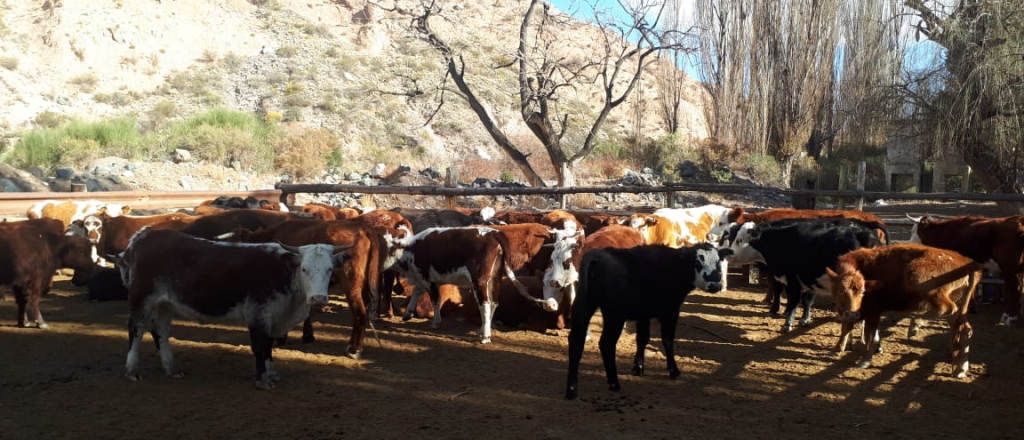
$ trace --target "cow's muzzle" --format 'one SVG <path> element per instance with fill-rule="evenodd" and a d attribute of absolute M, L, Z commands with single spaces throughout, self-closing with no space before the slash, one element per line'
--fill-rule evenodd
<path fill-rule="evenodd" d="M 556 312 L 558 309 L 558 301 L 553 298 L 547 298 L 543 303 L 544 310 L 551 312 Z"/>
<path fill-rule="evenodd" d="M 312 306 L 320 306 L 328 304 L 328 295 L 315 295 L 310 297 L 308 303 Z"/>
<path fill-rule="evenodd" d="M 710 282 L 712 283 L 707 283 L 706 286 L 704 290 L 710 293 L 717 293 L 721 291 L 722 289 L 722 284 L 719 282 Z"/>

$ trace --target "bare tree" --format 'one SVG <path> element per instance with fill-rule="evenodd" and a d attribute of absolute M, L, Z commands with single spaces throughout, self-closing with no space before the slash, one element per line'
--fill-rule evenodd
<path fill-rule="evenodd" d="M 557 171 L 558 186 L 571 186 L 575 184 L 575 166 L 594 150 L 601 129 L 612 110 L 622 105 L 634 90 L 644 71 L 656 58 L 656 53 L 676 46 L 657 26 L 664 7 L 663 2 L 650 0 L 620 0 L 616 2 L 629 18 L 624 22 L 614 20 L 599 12 L 595 13 L 597 52 L 566 51 L 565 42 L 558 39 L 557 28 L 567 26 L 568 16 L 554 13 L 543 0 L 530 0 L 522 19 L 514 62 L 504 67 L 517 69 L 517 80 L 520 115 L 532 133 L 543 145 L 550 161 Z M 437 0 L 424 0 L 417 11 L 402 10 L 396 7 L 390 10 L 412 14 L 412 29 L 444 59 L 446 79 L 455 84 L 458 96 L 465 100 L 493 139 L 520 169 L 532 186 L 545 186 L 544 182 L 530 164 L 527 157 L 503 132 L 486 106 L 467 81 L 467 62 L 461 53 L 455 49 L 431 27 L 432 20 L 437 19 L 443 10 Z M 558 103 L 564 93 L 596 84 L 600 87 L 596 113 L 586 121 L 579 115 L 559 108 Z M 571 146 L 564 141 L 571 129 L 582 132 L 579 145 Z"/>
<path fill-rule="evenodd" d="M 924 117 L 919 119 L 929 125 L 935 144 L 946 146 L 948 153 L 958 154 L 975 169 L 978 180 L 987 191 L 1019 194 L 1024 188 L 1021 182 L 1023 164 L 1024 134 L 1021 109 L 1024 104 L 1024 57 L 1024 3 L 990 0 L 964 0 L 947 7 L 941 3 L 918 0 L 905 0 L 904 4 L 914 12 L 919 20 L 915 31 L 946 49 L 944 85 L 938 94 L 911 93 L 926 89 L 908 84 L 903 88 L 906 97 Z M 1006 203 L 1001 206 L 1009 213 L 1021 213 L 1020 205 Z"/>

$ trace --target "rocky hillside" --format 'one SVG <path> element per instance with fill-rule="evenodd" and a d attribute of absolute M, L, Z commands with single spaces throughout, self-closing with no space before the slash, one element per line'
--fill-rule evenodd
<path fill-rule="evenodd" d="M 377 8 L 362 0 L 57 0 L 32 1 L 0 0 L 0 109 L 0 133 L 10 148 L 22 131 L 37 125 L 42 117 L 58 115 L 87 119 L 133 115 L 143 128 L 218 106 L 255 112 L 271 120 L 291 121 L 330 129 L 340 137 L 347 171 L 365 171 L 377 163 L 409 163 L 416 170 L 430 165 L 442 169 L 471 157 L 502 157 L 465 104 L 451 95 L 441 113 L 428 122 L 427 115 L 437 106 L 435 101 L 411 100 L 399 95 L 412 83 L 433 88 L 441 70 L 436 54 L 411 34 L 408 15 Z M 519 118 L 514 96 L 515 71 L 491 67 L 508 61 L 514 50 L 524 1 L 497 0 L 481 2 L 444 2 L 443 15 L 433 23 L 436 30 L 466 56 L 468 78 L 510 138 L 528 144 L 532 137 Z M 619 109 L 605 125 L 610 137 L 636 132 L 635 114 L 642 114 L 641 131 L 651 138 L 664 131 L 656 112 L 658 92 L 652 77 L 640 87 L 644 110 L 636 113 L 632 102 Z M 699 85 L 691 85 L 683 135 L 696 140 L 706 136 L 699 106 Z M 574 50 L 593 50 L 594 29 L 580 23 L 565 35 L 565 46 Z M 598 89 L 581 89 L 563 103 L 568 112 L 585 115 Z M 397 11 L 412 9 L 420 2 L 399 0 Z"/>

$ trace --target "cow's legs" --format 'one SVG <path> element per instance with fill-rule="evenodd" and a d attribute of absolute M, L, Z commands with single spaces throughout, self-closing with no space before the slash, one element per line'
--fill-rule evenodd
<path fill-rule="evenodd" d="M 28 300 L 25 293 L 25 289 L 21 286 L 17 285 L 13 285 L 12 288 L 17 306 L 17 327 L 22 328 L 26 327 L 27 315 L 26 311 Z"/>
<path fill-rule="evenodd" d="M 568 338 L 568 367 L 566 393 L 566 399 L 572 400 L 578 398 L 578 377 L 579 365 L 581 361 L 585 343 L 589 332 L 589 325 L 592 318 L 597 309 L 597 306 L 584 298 L 574 303 L 572 307 L 570 332 Z"/>
<path fill-rule="evenodd" d="M 414 285 L 413 290 L 409 297 L 405 312 L 402 319 L 404 321 L 410 320 L 415 312 L 415 308 L 418 301 L 424 290 L 423 288 L 417 285 Z"/>
<path fill-rule="evenodd" d="M 838 343 L 836 348 L 837 352 L 842 353 L 847 349 L 851 333 L 857 321 L 849 320 L 843 320 L 841 323 L 841 331 Z M 863 339 L 863 333 L 862 335 L 862 341 Z"/>
<path fill-rule="evenodd" d="M 429 328 L 436 329 L 440 328 L 441 322 L 441 297 L 439 289 L 439 285 L 435 283 L 431 283 L 430 286 L 429 294 L 434 311 L 434 315 Z"/>
<path fill-rule="evenodd" d="M 772 276 L 768 276 L 766 282 L 767 293 L 764 301 L 769 303 L 769 315 L 773 317 L 778 317 L 780 306 L 782 291 L 786 287 Z"/>
<path fill-rule="evenodd" d="M 650 340 L 650 318 L 641 318 L 636 320 L 636 352 L 632 370 L 632 374 L 638 376 L 643 376 L 645 371 L 645 355 L 646 347 Z"/>
<path fill-rule="evenodd" d="M 273 338 L 267 334 L 263 327 L 258 324 L 249 325 L 249 331 L 251 343 L 251 349 L 254 356 L 255 364 L 255 387 L 260 389 L 269 390 L 274 388 L 274 383 L 279 377 L 273 367 L 272 360 L 272 346 Z"/>
<path fill-rule="evenodd" d="M 784 315 L 785 317 L 785 321 L 782 327 L 782 332 L 788 332 L 792 329 L 796 311 L 797 305 L 802 303 L 802 289 L 798 281 L 793 277 L 788 277 L 786 287 L 787 301 Z"/>
<path fill-rule="evenodd" d="M 858 368 L 866 368 L 870 366 L 873 356 L 877 352 L 881 352 L 880 347 L 880 338 L 878 333 L 881 317 L 880 315 L 870 315 L 864 317 L 864 331 L 865 335 L 870 335 L 870 338 L 866 347 L 866 352 L 863 358 L 858 364 Z"/>
<path fill-rule="evenodd" d="M 1021 258 L 1020 254 L 1013 256 L 999 256 L 999 268 L 1004 280 L 1004 295 L 1005 311 L 1000 318 L 998 325 L 1009 326 L 1016 324 L 1024 324 L 1020 319 L 1021 313 L 1021 290 L 1022 282 L 1021 278 L 1024 277 L 1024 271 L 1020 266 L 1019 262 Z M 1001 263 L 1005 259 L 1008 263 Z"/>
<path fill-rule="evenodd" d="M 811 315 L 811 311 L 813 307 L 813 303 L 815 298 L 815 293 L 812 289 L 801 293 L 801 305 L 803 308 L 803 314 L 800 323 L 801 326 L 805 326 L 809 325 L 812 319 Z"/>
<path fill-rule="evenodd" d="M 477 301 L 482 324 L 481 331 L 481 343 L 485 344 L 491 341 L 493 317 L 498 305 L 494 297 L 494 289 L 496 289 L 500 281 L 500 277 L 496 275 L 485 280 L 480 280 L 474 284 L 475 288 L 474 296 Z"/>
<path fill-rule="evenodd" d="M 364 301 L 364 292 L 368 295 L 379 294 L 379 292 L 375 292 L 370 289 L 369 284 L 365 282 L 361 284 L 361 288 L 351 287 L 346 287 L 346 296 L 348 300 L 350 312 L 352 316 L 352 333 L 350 337 L 350 341 L 346 349 L 346 355 L 351 358 L 358 359 L 362 350 L 362 343 L 365 331 L 369 321 L 369 313 L 366 301 Z"/>
<path fill-rule="evenodd" d="M 381 273 L 380 287 L 382 296 L 377 313 L 381 316 L 389 318 L 393 317 L 397 310 L 394 306 L 393 301 L 393 295 L 396 284 L 397 286 L 398 273 L 392 270 L 386 270 Z"/>
<path fill-rule="evenodd" d="M 168 376 L 176 378 L 181 378 L 185 375 L 178 370 L 169 341 L 172 317 L 170 313 L 162 313 L 153 317 L 152 322 L 151 334 L 158 349 L 164 371 Z"/>
<path fill-rule="evenodd" d="M 129 315 L 128 324 L 128 331 L 129 347 L 126 360 L 126 370 L 125 377 L 132 381 L 139 381 L 141 378 L 138 372 L 139 356 L 139 348 L 140 342 L 146 330 L 145 326 L 141 325 L 146 320 L 139 317 L 134 314 Z"/>
<path fill-rule="evenodd" d="M 320 307 L 311 307 L 308 316 L 303 322 L 301 342 L 306 343 L 311 343 L 316 341 L 316 339 L 312 322 L 314 313 L 318 313 L 323 309 Z M 286 335 L 279 339 L 279 345 L 283 345 L 288 335 Z"/>
<path fill-rule="evenodd" d="M 615 349 L 624 327 L 625 323 L 625 318 L 614 313 L 607 313 L 607 309 L 603 315 L 604 321 L 601 336 L 599 340 L 599 347 L 605 369 L 608 386 L 610 391 L 618 391 L 622 388 L 617 375 L 616 356 Z M 643 350 L 644 346 L 637 349 Z"/>
<path fill-rule="evenodd" d="M 662 342 L 665 353 L 667 363 L 667 367 L 670 379 L 677 379 L 681 374 L 676 361 L 674 351 L 674 342 L 676 334 L 676 330 L 679 314 L 675 313 L 659 319 L 661 326 L 661 334 Z"/>
<path fill-rule="evenodd" d="M 957 378 L 965 378 L 969 369 L 969 362 L 968 358 L 971 338 L 973 334 L 973 329 L 963 314 L 949 321 L 951 331 L 952 341 L 953 367 L 954 365 L 953 375 Z"/>

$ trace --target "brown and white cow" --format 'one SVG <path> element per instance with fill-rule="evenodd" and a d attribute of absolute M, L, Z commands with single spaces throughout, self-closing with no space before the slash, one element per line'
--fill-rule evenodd
<path fill-rule="evenodd" d="M 720 291 L 722 277 L 720 261 L 732 252 L 728 249 L 718 250 L 708 242 L 691 247 L 675 248 L 659 245 L 646 245 L 627 249 L 607 248 L 587 252 L 581 264 L 579 296 L 573 306 L 569 339 L 569 361 L 565 397 L 570 400 L 578 398 L 578 372 L 591 319 L 599 308 L 602 314 L 603 326 L 599 346 L 610 391 L 617 391 L 621 389 L 617 373 L 615 348 L 627 320 L 636 320 L 636 352 L 632 371 L 636 375 L 643 375 L 645 366 L 644 357 L 645 348 L 650 339 L 650 321 L 653 317 L 660 322 L 661 333 L 670 379 L 676 379 L 680 374 L 674 355 L 674 341 L 681 305 L 689 293 L 696 288 L 713 293 Z"/>
<path fill-rule="evenodd" d="M 491 338 L 491 325 L 494 312 L 497 307 L 497 287 L 502 274 L 512 280 L 516 278 L 512 270 L 508 239 L 498 230 L 488 227 L 459 227 L 455 228 L 429 228 L 410 237 L 398 238 L 389 234 L 384 236 L 389 245 L 389 255 L 384 266 L 398 271 L 415 287 L 410 297 L 410 303 L 415 305 L 423 291 L 429 291 L 436 310 L 440 309 L 439 285 L 446 284 L 469 286 L 480 310 L 482 325 L 480 337 L 482 343 L 489 343 Z M 441 315 L 435 312 L 431 327 L 436 328 L 440 327 Z M 525 298 L 530 296 L 520 284 L 520 292 Z M 407 309 L 404 319 L 411 319 L 411 310 Z"/>
<path fill-rule="evenodd" d="M 973 216 L 966 216 L 943 220 L 938 220 L 925 217 L 911 219 L 915 222 L 911 232 L 911 242 L 952 250 L 964 255 L 983 265 L 987 270 L 1001 273 L 1005 283 L 1005 311 L 1000 319 L 1000 325 L 1024 324 L 1020 319 L 1022 313 L 1021 292 L 1022 285 L 1021 278 L 1024 274 L 1024 216 L 1014 216 L 999 218 L 989 218 Z"/>
<path fill-rule="evenodd" d="M 640 232 L 627 226 L 617 225 L 611 225 L 603 228 L 581 240 L 579 236 L 569 235 L 560 236 L 555 243 L 551 258 L 551 265 L 545 273 L 543 278 L 544 286 L 544 309 L 550 312 L 563 311 L 563 319 L 567 317 L 572 304 L 576 296 L 576 285 L 578 281 L 578 272 L 583 255 L 592 250 L 607 248 L 630 248 L 645 244 L 644 238 Z"/>
<path fill-rule="evenodd" d="M 878 329 L 882 313 L 896 312 L 908 314 L 916 318 L 944 318 L 950 325 L 954 369 L 953 376 L 964 378 L 969 370 L 968 353 L 972 330 L 967 318 L 969 303 L 981 277 L 981 267 L 969 258 L 954 251 L 915 244 L 900 244 L 888 246 L 855 250 L 840 257 L 835 270 L 827 269 L 842 329 L 837 350 L 842 353 L 847 347 L 851 330 L 856 322 L 863 320 L 867 346 L 865 356 L 859 365 L 862 369 L 869 366 L 874 353 L 879 350 L 880 339 Z M 908 335 L 912 337 L 916 326 L 914 322 Z"/>
<path fill-rule="evenodd" d="M 253 244 L 217 242 L 193 237 L 174 230 L 143 230 L 136 235 L 118 263 L 129 292 L 130 313 L 128 323 L 129 349 L 126 362 L 126 377 L 134 381 L 139 380 L 139 344 L 145 332 L 151 333 L 158 348 L 163 368 L 169 376 L 180 377 L 169 342 L 172 317 L 181 316 L 198 320 L 225 318 L 241 319 L 248 328 L 255 362 L 255 387 L 270 390 L 279 377 L 273 365 L 272 347 L 274 338 L 284 337 L 289 330 L 307 317 L 311 306 L 326 304 L 328 300 L 328 286 L 333 269 L 342 265 L 344 248 L 321 244 L 292 247 L 274 243 Z"/>
<path fill-rule="evenodd" d="M 0 285 L 9 285 L 13 291 L 18 306 L 17 327 L 25 327 L 27 321 L 35 324 L 42 329 L 48 328 L 48 324 L 44 321 L 39 305 L 41 297 L 50 289 L 53 275 L 60 268 L 74 268 L 73 285 L 84 286 L 96 269 L 91 257 L 91 245 L 85 237 L 77 235 L 65 235 L 63 222 L 55 219 L 44 218 L 22 221 L 0 223 Z"/>
<path fill-rule="evenodd" d="M 314 202 L 305 204 L 301 207 L 300 212 L 312 215 L 314 217 L 323 220 L 349 219 L 361 215 L 358 210 L 351 208 L 338 207 L 322 203 Z"/>
<path fill-rule="evenodd" d="M 199 238 L 214 239 L 218 236 L 229 233 L 241 228 L 253 231 L 270 227 L 295 219 L 309 219 L 289 213 L 257 209 L 233 209 L 200 217 L 188 225 L 180 229 L 180 231 Z"/>
<path fill-rule="evenodd" d="M 47 200 L 35 203 L 27 210 L 26 215 L 28 219 L 50 218 L 60 220 L 65 231 L 75 221 L 84 219 L 87 215 L 103 213 L 112 217 L 128 214 L 132 209 L 127 205 L 108 203 L 97 200 L 73 200 L 67 201 Z"/>
<path fill-rule="evenodd" d="M 314 219 L 302 219 L 290 221 L 258 231 L 237 230 L 232 235 L 231 240 L 250 242 L 276 242 L 291 246 L 298 246 L 314 244 L 327 244 L 352 247 L 347 253 L 350 257 L 346 258 L 345 264 L 332 277 L 331 292 L 346 297 L 353 320 L 352 333 L 345 355 L 357 359 L 362 352 L 364 335 L 368 322 L 368 309 L 374 310 L 379 297 L 379 280 L 387 244 L 374 227 L 350 220 L 321 221 Z M 315 338 L 311 322 L 307 320 L 303 328 L 302 341 L 313 342 Z"/>
<path fill-rule="evenodd" d="M 709 242 L 717 242 L 719 238 L 728 225 L 723 223 L 723 219 L 727 219 L 730 208 L 715 203 L 692 208 L 662 208 L 654 211 L 653 215 L 667 218 L 680 226 L 681 234 L 678 238 L 679 246 L 691 246 L 698 243 Z"/>

